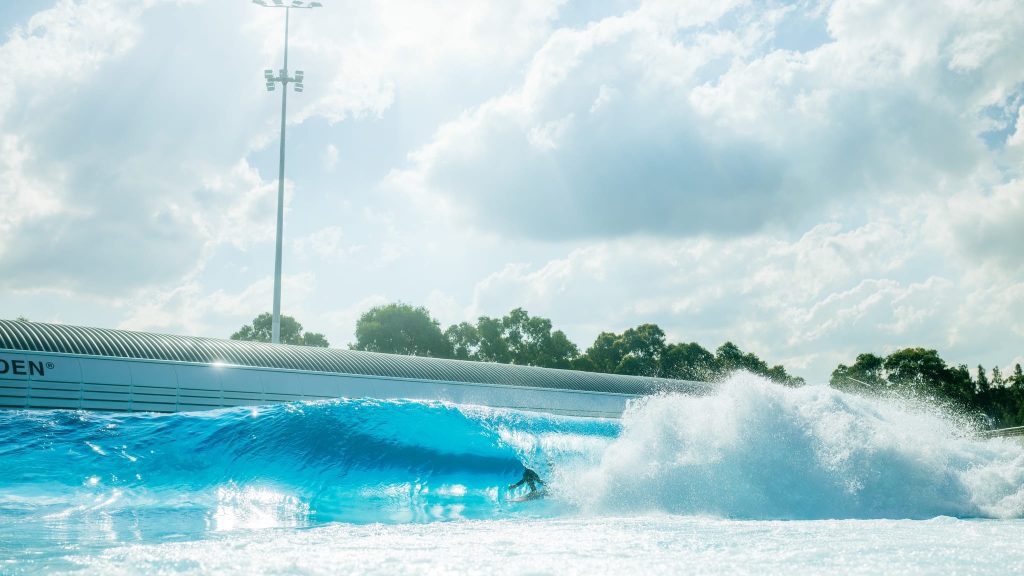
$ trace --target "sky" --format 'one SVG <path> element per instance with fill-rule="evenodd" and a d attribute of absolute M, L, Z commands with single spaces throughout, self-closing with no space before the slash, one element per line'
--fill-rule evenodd
<path fill-rule="evenodd" d="M 656 322 L 673 342 L 696 342 L 713 350 L 727 340 L 816 384 L 861 352 L 885 354 L 907 346 L 935 348 L 949 363 L 1007 367 L 1024 360 L 1024 12 L 1017 1 L 802 0 L 798 2 L 653 0 L 323 1 L 323 9 L 291 11 L 289 65 L 305 72 L 305 92 L 289 94 L 282 311 L 342 348 L 354 340 L 355 321 L 372 306 L 399 301 L 427 307 L 443 326 L 521 308 L 549 319 L 584 350 L 598 334 Z M 0 317 L 224 338 L 272 306 L 281 90 L 266 93 L 262 70 L 281 68 L 285 12 L 238 0 L 3 0 L 0 11 Z"/>

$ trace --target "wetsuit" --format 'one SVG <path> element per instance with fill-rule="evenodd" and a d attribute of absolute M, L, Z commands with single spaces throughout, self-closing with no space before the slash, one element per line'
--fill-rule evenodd
<path fill-rule="evenodd" d="M 531 492 L 536 490 L 536 484 L 544 485 L 544 483 L 536 472 L 529 468 L 525 468 L 521 479 L 517 483 L 509 485 L 509 490 L 517 488 L 525 483 L 529 485 Z"/>

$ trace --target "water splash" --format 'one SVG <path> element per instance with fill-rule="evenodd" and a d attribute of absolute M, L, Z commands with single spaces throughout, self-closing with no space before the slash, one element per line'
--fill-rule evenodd
<path fill-rule="evenodd" d="M 1024 515 L 1024 447 L 1011 440 L 978 440 L 961 424 L 962 419 L 921 405 L 849 395 L 827 387 L 784 388 L 745 374 L 723 383 L 714 394 L 701 397 L 669 396 L 649 398 L 634 405 L 623 417 L 621 432 L 592 465 L 563 471 L 559 479 L 565 495 L 586 512 L 634 513 L 652 511 L 746 519 L 928 518 L 938 516 L 1011 518 Z"/>

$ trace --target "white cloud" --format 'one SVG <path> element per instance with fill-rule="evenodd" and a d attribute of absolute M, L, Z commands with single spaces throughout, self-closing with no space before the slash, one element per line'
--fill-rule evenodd
<path fill-rule="evenodd" d="M 433 4 L 388 0 L 347 6 L 342 10 L 327 8 L 293 15 L 292 51 L 302 54 L 301 64 L 292 65 L 306 69 L 311 87 L 315 82 L 319 89 L 308 91 L 298 103 L 291 121 L 296 123 L 318 116 L 334 123 L 353 117 L 378 116 L 393 105 L 399 89 L 436 89 L 450 78 L 473 78 L 516 65 L 547 33 L 548 23 L 556 17 L 560 2 L 521 0 L 494 4 L 465 0 Z M 278 10 L 265 10 L 255 16 L 253 27 L 263 38 L 263 55 L 270 61 L 280 60 L 281 22 Z"/>
<path fill-rule="evenodd" d="M 25 166 L 32 161 L 31 152 L 20 143 L 18 136 L 8 135 L 0 138 L 0 206 L 4 206 L 0 213 L 0 258 L 18 236 L 23 222 L 53 215 L 61 211 L 62 207 L 59 196 L 62 186 L 60 175 L 52 175 L 44 179 L 41 175 L 32 173 Z"/>
<path fill-rule="evenodd" d="M 66 94 L 69 87 L 85 81 L 111 58 L 122 55 L 133 47 L 140 34 L 138 19 L 145 7 L 140 3 L 111 0 L 89 0 L 81 2 L 62 0 L 52 8 L 35 14 L 24 26 L 14 29 L 0 48 L 0 58 L 5 64 L 5 80 L 0 86 L 0 118 L 17 111 L 11 109 L 17 104 L 24 107 L 23 112 L 38 111 L 40 105 L 55 94 Z"/>
<path fill-rule="evenodd" d="M 289 98 L 285 310 L 341 346 L 351 340 L 356 319 L 371 306 L 399 299 L 428 306 L 443 323 L 505 313 L 516 305 L 549 318 L 585 348 L 597 333 L 656 321 L 674 338 L 715 347 L 727 339 L 815 380 L 858 353 L 911 345 L 936 346 L 948 360 L 990 365 L 1020 356 L 1022 305 L 1022 125 L 1024 14 L 1013 2 L 804 2 L 786 5 L 665 0 L 600 6 L 529 0 L 503 3 L 453 2 L 435 6 L 389 0 L 292 15 L 291 66 L 306 70 L 306 92 Z M 270 306 L 280 97 L 262 92 L 261 71 L 279 67 L 283 14 L 242 2 L 124 2 L 64 1 L 10 33 L 0 52 L 11 70 L 0 90 L 0 200 L 15 208 L 0 214 L 0 308 L 35 318 L 224 336 Z M 600 20 L 573 20 L 577 12 L 607 16 Z"/>
<path fill-rule="evenodd" d="M 343 241 L 344 234 L 339 226 L 329 226 L 299 238 L 293 242 L 294 250 L 302 258 L 311 258 L 321 263 L 343 260 L 355 252 L 361 250 L 363 246 L 347 246 Z"/>
<path fill-rule="evenodd" d="M 209 290 L 198 281 L 193 280 L 168 290 L 158 289 L 144 290 L 123 305 L 131 313 L 119 324 L 117 328 L 170 333 L 213 335 L 226 338 L 230 333 L 217 334 L 225 326 L 234 326 L 233 331 L 269 309 L 273 290 L 273 278 L 267 277 L 258 280 L 238 292 L 230 292 L 223 289 Z M 292 275 L 284 275 L 282 279 L 282 291 L 288 294 L 291 301 L 301 302 L 316 289 L 316 277 L 309 272 Z M 301 307 L 292 307 L 281 312 L 301 319 L 314 317 Z M 313 325 L 303 327 L 316 331 Z"/>
<path fill-rule="evenodd" d="M 989 194 L 971 190 L 956 195 L 932 211 L 930 217 L 935 242 L 944 245 L 949 252 L 957 254 L 971 262 L 991 264 L 985 271 L 986 276 L 1007 275 L 1019 278 L 1024 270 L 1024 199 L 1024 180 L 1018 179 L 995 187 Z"/>
<path fill-rule="evenodd" d="M 329 172 L 333 172 L 336 167 L 338 162 L 339 151 L 337 147 L 332 144 L 328 144 L 323 155 L 325 169 Z"/>
<path fill-rule="evenodd" d="M 860 352 L 886 353 L 906 346 L 935 347 L 949 362 L 1002 363 L 1015 356 L 1024 324 L 1014 321 L 1024 313 L 1021 296 L 1024 285 L 1019 275 L 993 276 L 981 273 L 984 263 L 964 264 L 927 239 L 932 227 L 922 203 L 897 219 L 880 219 L 849 227 L 834 222 L 819 225 L 791 240 L 763 234 L 733 239 L 680 239 L 634 238 L 597 242 L 540 265 L 509 265 L 476 283 L 472 312 L 498 314 L 515 306 L 525 306 L 531 313 L 549 317 L 582 347 L 588 346 L 599 331 L 624 329 L 645 322 L 659 323 L 673 341 L 696 341 L 712 349 L 727 340 L 815 381 L 824 381 L 839 362 L 849 363 Z"/>
<path fill-rule="evenodd" d="M 516 235 L 557 239 L 648 233 L 671 236 L 750 233 L 775 223 L 791 227 L 848 202 L 875 202 L 886 196 L 949 192 L 999 170 L 981 139 L 984 109 L 1007 98 L 1024 80 L 1024 70 L 1010 65 L 1024 49 L 1024 19 L 1010 3 L 956 4 L 943 11 L 910 2 L 897 5 L 835 2 L 827 15 L 832 41 L 804 52 L 771 49 L 772 27 L 795 10 L 764 10 L 753 4 L 735 10 L 738 25 L 726 30 L 714 23 L 727 9 L 692 15 L 694 21 L 664 17 L 669 5 L 659 3 L 576 30 L 558 30 L 536 54 L 519 88 L 492 99 L 439 129 L 431 143 L 414 153 L 408 173 L 392 175 L 392 181 L 406 184 L 415 197 L 442 198 L 461 208 L 463 219 L 477 226 Z M 722 74 L 705 79 L 707 64 L 724 58 L 732 62 Z"/>
<path fill-rule="evenodd" d="M 268 215 L 276 214 L 278 186 L 276 181 L 264 181 L 259 173 L 244 159 L 238 162 L 226 173 L 212 173 L 204 178 L 200 189 L 180 203 L 173 198 L 169 198 L 174 210 L 186 212 L 200 238 L 205 239 L 207 251 L 221 244 L 231 244 L 241 249 L 256 243 L 273 241 L 276 235 L 275 220 L 268 219 Z M 284 197 L 286 215 L 293 195 L 292 184 L 286 179 Z"/>

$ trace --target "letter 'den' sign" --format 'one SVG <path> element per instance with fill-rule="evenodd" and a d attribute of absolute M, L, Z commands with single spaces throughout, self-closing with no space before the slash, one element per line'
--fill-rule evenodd
<path fill-rule="evenodd" d="M 27 376 L 45 376 L 45 371 L 47 367 L 42 361 L 20 360 L 9 359 L 0 357 L 0 376 L 6 375 Z"/>

